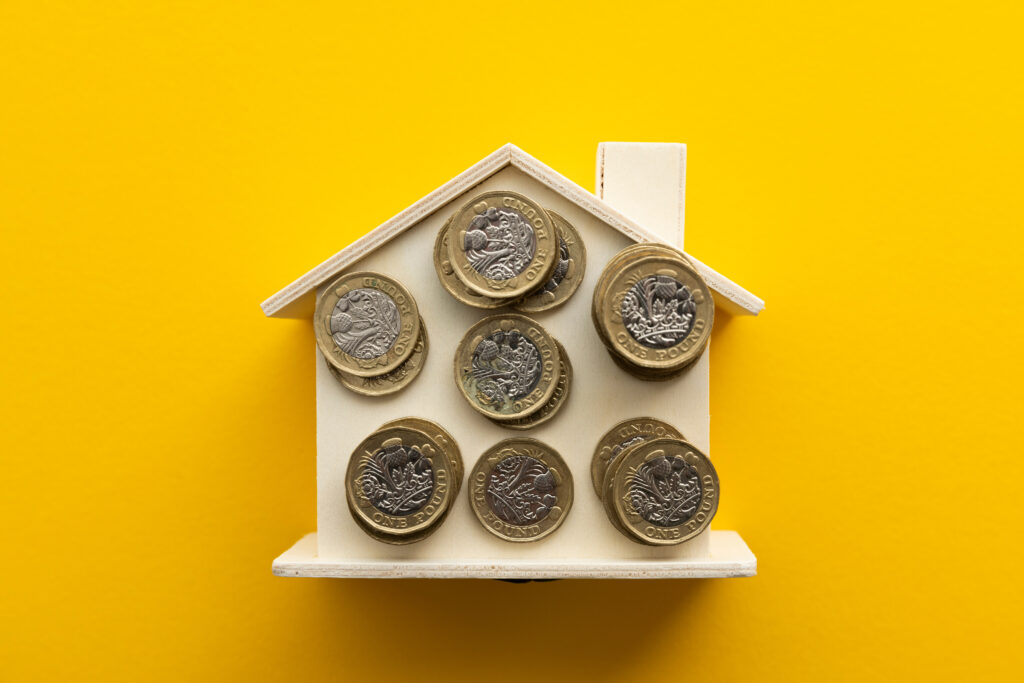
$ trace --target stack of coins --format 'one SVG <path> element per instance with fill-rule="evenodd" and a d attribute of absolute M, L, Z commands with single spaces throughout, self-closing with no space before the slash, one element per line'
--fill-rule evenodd
<path fill-rule="evenodd" d="M 613 257 L 602 273 L 594 291 L 592 317 L 599 336 L 614 360 L 622 368 L 643 380 L 666 380 L 677 376 L 698 359 L 707 346 L 713 324 L 714 304 L 707 284 L 686 256 L 671 247 L 652 243 L 640 243 L 626 248 Z"/>
<path fill-rule="evenodd" d="M 439 232 L 434 245 L 435 270 L 444 289 L 460 302 L 482 309 L 493 309 L 508 305 L 523 312 L 534 313 L 555 308 L 569 299 L 582 281 L 586 258 L 583 243 L 576 229 L 563 217 L 522 195 L 507 190 L 479 194 L 452 215 Z"/>
<path fill-rule="evenodd" d="M 570 510 L 573 500 L 573 480 L 568 467 L 559 454 L 549 446 L 535 439 L 521 437 L 503 440 L 483 453 L 470 474 L 469 498 L 471 506 L 477 518 L 488 531 L 502 539 L 513 542 L 527 542 L 539 540 L 553 533 L 562 523 Z"/>
<path fill-rule="evenodd" d="M 380 396 L 394 393 L 409 385 L 419 374 L 425 361 L 428 349 L 426 328 L 413 297 L 402 285 L 392 278 L 373 272 L 358 272 L 342 275 L 328 285 L 318 299 L 314 316 L 314 327 L 317 344 L 333 375 L 346 388 L 365 396 Z"/>
<path fill-rule="evenodd" d="M 708 457 L 688 442 L 671 425 L 649 418 L 637 418 L 619 423 L 601 439 L 593 456 L 592 471 L 596 491 L 613 526 L 629 539 L 646 545 L 672 545 L 684 542 L 698 535 L 709 525 L 717 510 L 720 490 L 717 474 Z"/>
<path fill-rule="evenodd" d="M 363 531 L 376 540 L 393 545 L 403 545 L 423 540 L 432 534 L 445 520 L 461 487 L 464 472 L 461 454 L 456 443 L 449 433 L 437 424 L 421 418 L 407 417 L 384 424 L 360 443 L 350 457 L 345 480 L 348 506 L 354 520 Z"/>
<path fill-rule="evenodd" d="M 491 316 L 478 322 L 467 331 L 457 348 L 454 363 L 455 381 L 461 393 L 471 407 L 501 426 L 522 431 L 551 420 L 568 398 L 572 377 L 572 369 L 565 348 L 537 322 L 525 316 L 510 313 Z"/>

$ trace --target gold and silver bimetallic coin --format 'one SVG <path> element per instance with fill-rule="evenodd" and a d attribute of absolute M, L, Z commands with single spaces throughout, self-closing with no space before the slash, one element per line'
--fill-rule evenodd
<path fill-rule="evenodd" d="M 405 417 L 385 423 L 377 429 L 392 427 L 409 427 L 421 431 L 434 440 L 441 448 L 452 466 L 452 478 L 455 496 L 460 491 L 464 475 L 464 465 L 460 450 L 457 443 L 449 432 L 440 425 L 427 419 L 415 417 Z"/>
<path fill-rule="evenodd" d="M 361 527 L 380 541 L 397 536 L 400 541 L 427 537 L 423 533 L 443 520 L 455 494 L 454 467 L 448 452 L 426 432 L 407 425 L 407 421 L 399 421 L 391 426 L 381 427 L 359 444 L 350 457 L 345 477 L 346 497 L 351 513 Z"/>
<path fill-rule="evenodd" d="M 338 381 L 349 390 L 365 396 L 383 396 L 392 394 L 408 386 L 420 373 L 425 363 L 429 346 L 427 332 L 425 324 L 421 317 L 419 336 L 408 359 L 395 369 L 381 375 L 366 377 L 358 377 L 339 370 L 331 363 L 327 361 L 327 368 Z"/>
<path fill-rule="evenodd" d="M 573 369 L 567 353 L 563 345 L 555 339 L 560 356 L 560 373 L 556 387 L 550 399 L 537 411 L 522 418 L 507 420 L 492 420 L 496 424 L 509 429 L 525 431 L 550 421 L 560 410 L 568 399 L 572 381 Z"/>
<path fill-rule="evenodd" d="M 710 290 L 689 259 L 676 250 L 661 244 L 643 243 L 628 247 L 612 258 L 600 277 L 594 292 L 592 316 L 600 338 L 622 367 L 642 379 L 670 379 L 697 360 L 707 345 L 713 324 L 714 304 Z"/>
<path fill-rule="evenodd" d="M 510 301 L 502 299 L 494 299 L 480 294 L 468 288 L 456 275 L 448 253 L 449 228 L 452 222 L 450 218 L 441 228 L 435 240 L 433 255 L 435 270 L 442 286 L 455 300 L 470 306 L 483 309 L 493 309 L 508 305 Z"/>
<path fill-rule="evenodd" d="M 582 282 L 586 266 L 586 252 L 582 239 L 572 224 L 554 211 L 548 210 L 556 228 L 558 239 L 558 251 L 556 264 L 552 277 L 538 289 L 532 292 L 513 305 L 514 309 L 526 313 L 534 313 L 549 310 L 562 304 L 570 298 Z"/>
<path fill-rule="evenodd" d="M 489 532 L 507 541 L 518 542 L 536 541 L 551 534 L 562 524 L 573 503 L 573 480 L 568 467 L 559 454 L 547 445 L 534 439 L 522 437 L 504 440 L 484 452 L 470 473 L 469 486 L 470 504 L 477 518 Z"/>
<path fill-rule="evenodd" d="M 650 439 L 670 437 L 684 439 L 683 435 L 673 426 L 658 419 L 646 417 L 639 417 L 623 420 L 615 425 L 601 437 L 595 449 L 592 459 L 591 472 L 594 489 L 599 498 L 603 498 L 602 486 L 605 474 L 610 465 L 624 450 Z"/>
<path fill-rule="evenodd" d="M 707 528 L 717 509 L 720 491 L 717 473 L 706 455 L 684 440 L 675 438 L 657 438 L 630 446 L 617 456 L 607 470 L 602 487 L 604 507 L 615 527 L 633 541 L 649 545 L 675 545 L 691 539 Z"/>
<path fill-rule="evenodd" d="M 530 318 L 517 314 L 499 314 L 483 319 L 471 327 L 464 336 L 456 351 L 454 362 L 455 381 L 463 396 L 475 410 L 490 418 L 500 420 L 520 419 L 541 410 L 555 392 L 561 372 L 561 356 L 557 343 L 540 324 Z"/>
<path fill-rule="evenodd" d="M 491 299 L 517 300 L 542 286 L 551 278 L 557 262 L 558 238 L 553 220 L 543 207 L 523 195 L 509 191 L 493 191 L 479 194 L 454 214 L 448 232 L 448 255 L 456 276 L 471 290 Z"/>
<path fill-rule="evenodd" d="M 420 335 L 420 318 L 415 299 L 402 285 L 392 278 L 374 272 L 356 272 L 342 275 L 327 286 L 317 301 L 314 317 L 314 330 L 318 346 L 328 363 L 347 374 L 359 377 L 379 376 L 398 368 L 413 352 Z"/>

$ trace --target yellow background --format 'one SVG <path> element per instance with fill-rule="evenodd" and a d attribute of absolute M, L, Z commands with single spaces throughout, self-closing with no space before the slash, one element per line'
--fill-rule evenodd
<path fill-rule="evenodd" d="M 62 3 L 37 1 L 0 3 L 0 310 L 2 314 L 0 680 L 435 680 L 538 680 L 1008 680 L 1021 670 L 1022 298 L 1022 11 L 1020 2 L 591 4 L 533 3 Z M 285 580 L 271 577 L 270 560 L 315 526 L 312 332 L 308 321 L 264 319 L 257 304 L 292 279 L 508 140 L 589 188 L 601 139 L 688 142 L 687 249 L 768 301 L 761 318 L 734 318 L 716 329 L 712 383 L 714 455 L 726 490 L 716 527 L 739 529 L 759 558 L 759 576 L 745 580 L 636 582 L 567 581 L 523 586 L 494 582 Z"/>

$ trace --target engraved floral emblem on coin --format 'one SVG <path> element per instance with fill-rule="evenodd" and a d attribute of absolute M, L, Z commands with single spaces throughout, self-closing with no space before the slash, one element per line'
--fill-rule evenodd
<path fill-rule="evenodd" d="M 556 487 L 555 477 L 544 463 L 530 456 L 516 455 L 501 461 L 493 469 L 487 483 L 486 494 L 488 503 L 497 517 L 507 523 L 520 526 L 535 523 L 545 518 L 557 501 L 554 491 Z"/>
<path fill-rule="evenodd" d="M 552 277 L 544 285 L 538 292 L 553 292 L 565 278 L 569 271 L 570 259 L 569 249 L 566 241 L 559 236 L 559 248 L 558 257 Z"/>
<path fill-rule="evenodd" d="M 685 339 L 692 329 L 696 312 L 696 304 L 688 287 L 668 275 L 654 275 L 638 280 L 622 298 L 621 313 L 623 324 L 633 338 L 642 345 L 651 348 L 665 349 L 673 346 Z"/>
<path fill-rule="evenodd" d="M 386 294 L 377 289 L 359 288 L 348 292 L 337 300 L 331 315 L 330 329 L 335 342 L 342 351 L 356 358 L 365 359 L 375 358 L 384 354 L 392 347 L 400 331 L 400 316 L 395 302 Z"/>
<path fill-rule="evenodd" d="M 434 487 L 433 469 L 430 460 L 422 454 L 416 446 L 404 446 L 400 438 L 385 441 L 383 447 L 368 457 L 358 483 L 362 494 L 380 511 L 390 515 L 400 516 L 414 513 L 426 504 Z"/>
<path fill-rule="evenodd" d="M 537 386 L 542 374 L 540 354 L 535 344 L 517 330 L 498 331 L 483 339 L 474 350 L 472 358 L 472 371 L 476 381 L 477 392 L 484 404 L 498 406 L 528 395 Z"/>
<path fill-rule="evenodd" d="M 522 273 L 533 260 L 536 250 L 536 237 L 533 229 L 526 217 L 514 209 L 489 207 L 474 216 L 465 234 L 464 248 L 468 261 L 477 272 L 491 280 L 501 281 L 508 280 Z"/>
<path fill-rule="evenodd" d="M 640 465 L 632 475 L 628 488 L 630 502 L 637 513 L 650 523 L 663 527 L 678 526 L 693 517 L 701 500 L 702 491 L 697 470 L 680 455 L 662 456 L 651 459 Z"/>

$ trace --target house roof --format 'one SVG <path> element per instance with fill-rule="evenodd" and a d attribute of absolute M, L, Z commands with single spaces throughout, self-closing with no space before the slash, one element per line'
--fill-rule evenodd
<path fill-rule="evenodd" d="M 301 317 L 312 311 L 301 303 L 305 296 L 340 271 L 404 232 L 457 197 L 507 166 L 513 166 L 633 240 L 640 242 L 665 242 L 596 196 L 512 144 L 506 144 L 415 203 L 332 256 L 260 304 L 265 315 L 273 317 Z M 764 307 L 764 301 L 687 253 L 713 291 L 729 303 L 732 310 L 744 314 L 757 315 Z"/>

